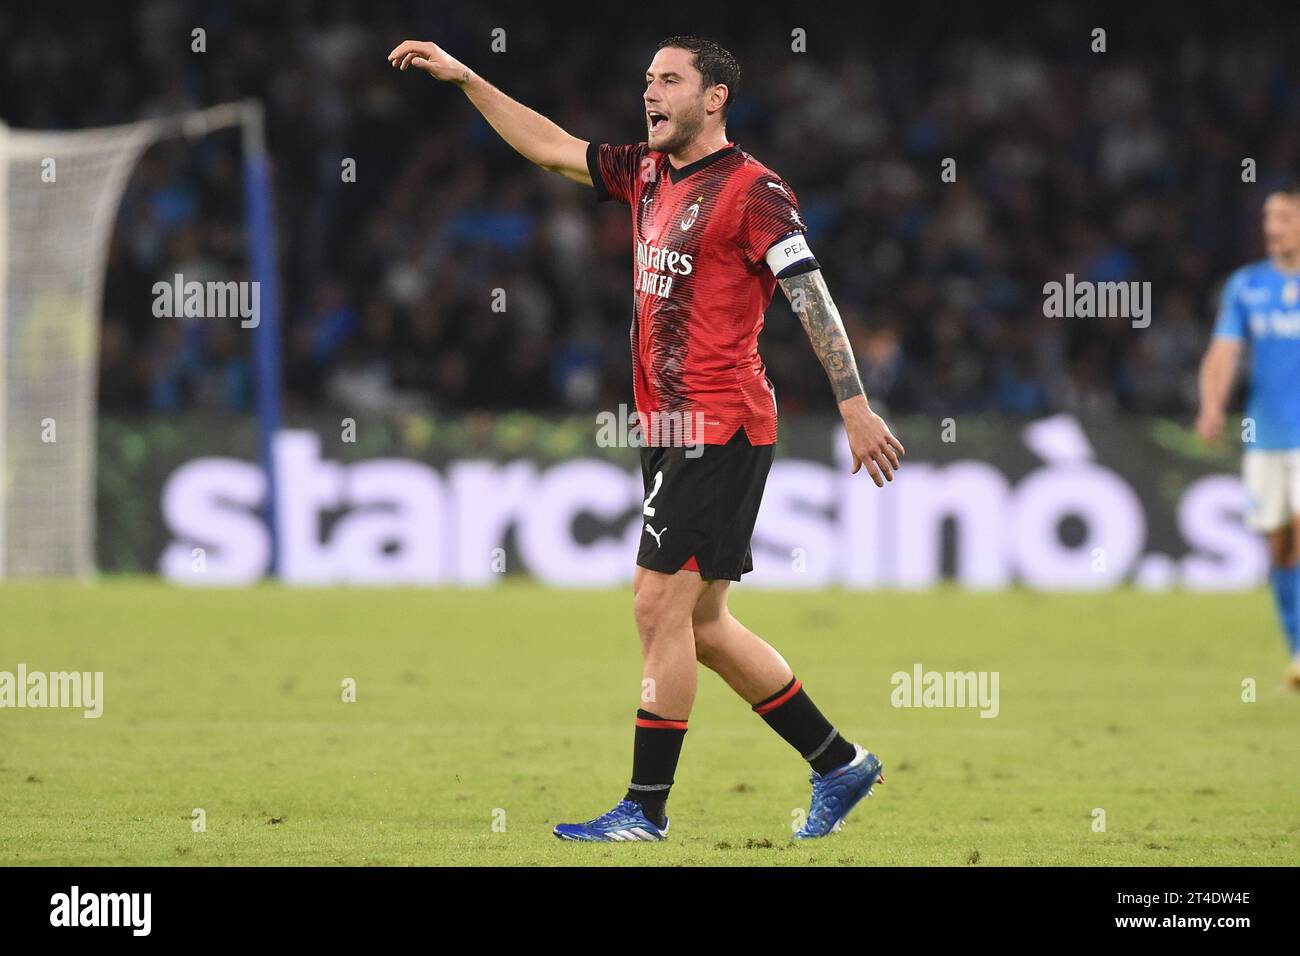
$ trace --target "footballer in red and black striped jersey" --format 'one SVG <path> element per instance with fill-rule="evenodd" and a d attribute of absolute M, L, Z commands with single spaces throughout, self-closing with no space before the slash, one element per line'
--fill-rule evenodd
<path fill-rule="evenodd" d="M 635 405 L 649 444 L 641 449 L 645 495 L 634 588 L 634 615 L 643 651 L 642 706 L 636 714 L 632 775 L 627 794 L 613 809 L 587 822 L 558 824 L 553 833 L 563 840 L 630 842 L 667 838 L 666 807 L 695 695 L 697 664 L 712 668 L 811 766 L 813 787 L 807 821 L 795 836 L 819 838 L 837 830 L 847 814 L 884 779 L 880 758 L 845 739 L 817 709 L 781 654 L 733 617 L 727 605 L 729 583 L 753 567 L 750 541 L 778 436 L 775 393 L 758 350 L 758 338 L 777 283 L 781 285 L 825 370 L 845 425 L 855 473 L 863 465 L 878 486 L 891 479 L 904 449 L 867 402 L 843 324 L 811 250 L 795 194 L 786 182 L 727 138 L 724 123 L 741 76 L 736 58 L 713 40 L 675 36 L 661 43 L 646 73 L 644 104 L 648 139 L 633 145 L 596 145 L 579 139 L 495 88 L 433 43 L 406 40 L 390 53 L 390 63 L 403 70 L 412 66 L 459 87 L 505 141 L 533 162 L 631 207 L 634 244 L 634 309 L 631 326 Z M 672 422 L 667 436 L 657 422 Z"/>
<path fill-rule="evenodd" d="M 687 422 L 701 420 L 704 434 L 693 439 L 706 445 L 725 445 L 742 426 L 753 446 L 776 443 L 777 417 L 774 391 L 759 353 L 758 340 L 778 279 L 819 268 L 805 236 L 805 227 L 793 190 L 781 178 L 730 141 L 725 146 L 679 169 L 665 154 L 651 151 L 646 143 L 614 146 L 590 144 L 586 158 L 598 200 L 617 200 L 631 206 L 634 247 L 634 307 L 632 335 L 635 404 L 642 422 L 662 413 L 681 414 Z"/>

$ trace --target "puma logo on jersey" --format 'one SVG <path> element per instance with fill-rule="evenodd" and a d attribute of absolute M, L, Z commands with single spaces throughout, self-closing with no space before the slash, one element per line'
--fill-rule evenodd
<path fill-rule="evenodd" d="M 661 546 L 661 537 L 663 533 L 666 533 L 667 527 L 656 533 L 647 521 L 644 530 L 650 533 L 655 538 L 657 546 Z"/>

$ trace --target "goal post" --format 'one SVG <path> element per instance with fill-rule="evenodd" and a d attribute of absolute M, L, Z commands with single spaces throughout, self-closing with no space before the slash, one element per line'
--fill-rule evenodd
<path fill-rule="evenodd" d="M 259 284 L 260 317 L 254 332 L 254 369 L 260 457 L 266 484 L 263 510 L 270 541 L 270 575 L 277 575 L 279 566 L 278 491 L 274 461 L 274 439 L 280 427 L 281 409 L 281 368 L 277 245 L 274 221 L 270 164 L 265 145 L 264 113 L 260 102 L 249 101 L 243 105 L 242 123 L 243 139 L 246 229 L 251 280 Z"/>
<path fill-rule="evenodd" d="M 270 169 L 265 150 L 262 105 L 252 100 L 118 126 L 72 131 L 22 131 L 0 124 L 0 577 L 85 577 L 95 573 L 95 475 L 99 339 L 104 284 L 112 232 L 123 193 L 140 156 L 152 144 L 164 138 L 195 138 L 223 128 L 242 128 L 246 242 L 250 280 L 260 285 L 260 308 L 253 346 L 262 465 L 273 476 L 273 433 L 279 422 L 280 384 L 278 285 Z M 267 515 L 275 554 L 274 491 L 268 480 Z"/>

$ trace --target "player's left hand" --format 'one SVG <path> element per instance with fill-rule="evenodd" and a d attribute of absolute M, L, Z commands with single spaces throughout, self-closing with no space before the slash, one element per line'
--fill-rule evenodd
<path fill-rule="evenodd" d="M 853 457 L 852 473 L 856 474 L 865 464 L 867 472 L 878 487 L 883 487 L 885 481 L 893 481 L 893 472 L 900 467 L 899 456 L 905 454 L 904 446 L 892 433 L 882 418 L 871 409 L 865 397 L 860 395 L 839 404 Z"/>

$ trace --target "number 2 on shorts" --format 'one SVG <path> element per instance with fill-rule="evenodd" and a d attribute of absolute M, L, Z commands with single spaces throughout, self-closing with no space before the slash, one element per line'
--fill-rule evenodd
<path fill-rule="evenodd" d="M 654 506 L 652 507 L 651 502 L 657 494 L 662 484 L 663 476 L 663 471 L 661 470 L 655 473 L 652 490 L 649 495 L 645 500 L 642 513 L 646 516 L 652 517 L 656 514 Z"/>

